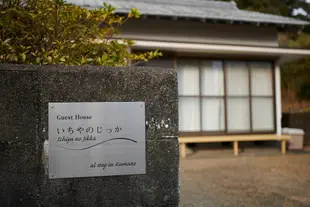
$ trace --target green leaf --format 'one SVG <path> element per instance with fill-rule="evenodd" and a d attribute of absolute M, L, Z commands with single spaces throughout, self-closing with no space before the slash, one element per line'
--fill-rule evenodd
<path fill-rule="evenodd" d="M 50 56 L 47 57 L 48 63 L 50 63 L 51 65 L 52 61 L 52 57 Z"/>
<path fill-rule="evenodd" d="M 129 13 L 128 16 L 130 18 L 139 18 L 140 17 L 140 13 L 137 8 L 132 8 Z"/>
<path fill-rule="evenodd" d="M 6 44 L 11 40 L 11 39 L 12 38 L 9 38 L 4 41 L 2 42 Z"/>
<path fill-rule="evenodd" d="M 24 53 L 22 53 L 21 56 L 22 61 L 25 62 L 26 58 L 26 54 Z"/>

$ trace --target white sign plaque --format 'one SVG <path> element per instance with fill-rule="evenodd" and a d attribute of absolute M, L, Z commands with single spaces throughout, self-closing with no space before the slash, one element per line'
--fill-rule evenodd
<path fill-rule="evenodd" d="M 48 133 L 49 137 L 49 179 L 62 178 L 87 177 L 121 175 L 146 174 L 145 125 L 145 106 L 144 102 L 80 102 L 76 103 L 49 103 Z"/>

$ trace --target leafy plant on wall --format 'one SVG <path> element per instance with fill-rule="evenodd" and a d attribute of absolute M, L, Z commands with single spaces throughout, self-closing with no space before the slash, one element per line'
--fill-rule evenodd
<path fill-rule="evenodd" d="M 70 4 L 62 0 L 3 0 L 0 6 L 0 63 L 34 64 L 92 65 L 117 66 L 122 66 L 137 62 L 146 61 L 162 55 L 158 50 L 141 53 L 131 53 L 130 48 L 135 42 L 125 39 L 114 39 L 115 35 L 119 35 L 121 26 L 131 19 L 139 18 L 140 14 L 137 9 L 132 9 L 127 16 L 115 15 L 115 8 L 105 3 L 102 8 L 91 10 Z"/>

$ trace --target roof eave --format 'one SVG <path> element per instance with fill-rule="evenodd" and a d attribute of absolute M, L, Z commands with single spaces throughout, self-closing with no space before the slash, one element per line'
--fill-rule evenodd
<path fill-rule="evenodd" d="M 242 56 L 246 55 L 252 57 L 267 57 L 270 59 L 279 60 L 279 63 L 282 64 L 290 62 L 304 58 L 310 56 L 310 50 L 302 49 L 281 48 L 273 47 L 244 46 L 226 45 L 204 44 L 190 43 L 170 42 L 146 41 L 136 40 L 133 48 L 136 49 L 158 49 L 164 51 L 168 51 L 184 53 L 198 53 L 206 55 L 219 55 L 226 56 L 224 55 Z"/>
<path fill-rule="evenodd" d="M 263 22 L 250 21 L 238 20 L 230 20 L 224 19 L 208 18 L 190 17 L 178 16 L 160 15 L 150 14 L 141 14 L 141 18 L 146 19 L 161 19 L 177 21 L 183 20 L 192 21 L 196 21 L 208 23 L 226 24 L 247 25 L 253 25 L 259 27 L 266 27 L 270 26 L 275 27 L 279 29 L 285 30 L 290 29 L 301 30 L 305 28 L 306 26 L 310 25 L 310 22 L 300 21 L 300 23 L 283 23 Z M 126 12 L 116 12 L 120 15 L 125 15 L 128 13 Z"/>

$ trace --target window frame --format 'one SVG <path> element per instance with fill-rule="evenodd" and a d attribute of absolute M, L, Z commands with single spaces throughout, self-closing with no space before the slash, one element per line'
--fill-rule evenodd
<path fill-rule="evenodd" d="M 275 79 L 276 61 L 275 59 L 267 57 L 263 59 L 264 58 L 259 57 L 243 55 L 244 56 L 225 56 L 227 55 L 209 56 L 203 55 L 199 53 L 179 53 L 168 51 L 164 51 L 164 59 L 171 59 L 173 65 L 173 69 L 178 73 L 178 59 L 184 59 L 197 60 L 199 63 L 199 96 L 194 96 L 178 95 L 178 97 L 194 97 L 199 98 L 200 112 L 200 131 L 195 132 L 191 131 L 179 131 L 179 136 L 200 136 L 233 135 L 239 135 L 262 134 L 275 134 L 278 129 L 277 123 L 277 119 L 276 94 L 276 83 Z M 226 62 L 229 61 L 241 61 L 246 63 L 248 71 L 249 77 L 249 96 L 245 96 L 249 98 L 250 131 L 239 132 L 228 132 L 227 128 L 228 124 L 227 113 L 227 73 Z M 222 98 L 222 96 L 202 96 L 202 87 L 201 62 L 203 61 L 221 61 L 223 66 L 224 80 L 223 79 L 224 85 L 224 111 L 225 115 L 224 118 L 224 122 L 225 130 L 221 131 L 202 131 L 203 127 L 202 105 L 202 101 L 204 97 L 206 98 L 211 97 Z M 252 62 L 269 62 L 271 65 L 272 91 L 273 115 L 273 123 L 274 127 L 273 130 L 262 131 L 253 131 L 253 103 L 251 73 L 250 64 L 248 64 Z M 133 51 L 140 52 L 146 52 L 143 50 L 138 49 Z M 263 96 L 254 96 L 257 97 L 265 97 Z"/>
<path fill-rule="evenodd" d="M 179 56 L 175 58 L 175 69 L 178 73 L 178 61 L 180 58 L 185 59 L 198 60 L 199 84 L 199 95 L 178 95 L 179 98 L 194 97 L 199 99 L 200 111 L 200 131 L 194 131 L 196 132 L 188 131 L 179 131 L 179 136 L 197 136 L 220 135 L 235 135 L 258 134 L 272 134 L 276 133 L 277 128 L 276 121 L 276 105 L 275 82 L 275 62 L 270 60 L 255 60 L 231 59 L 223 58 L 219 59 L 215 58 L 205 58 L 185 57 Z M 202 61 L 221 61 L 223 69 L 224 95 L 222 96 L 213 96 L 203 95 L 202 92 L 203 82 L 202 77 Z M 233 132 L 228 130 L 228 118 L 227 113 L 228 109 L 227 104 L 229 97 L 243 97 L 249 99 L 249 111 L 250 129 L 245 131 L 237 131 Z M 227 61 L 240 61 L 245 63 L 247 70 L 248 74 L 249 94 L 245 96 L 235 95 L 227 95 Z M 212 98 L 223 99 L 224 103 L 224 111 L 225 113 L 224 118 L 224 130 L 218 131 L 203 131 L 203 98 Z M 268 62 L 271 66 L 270 70 L 271 76 L 272 94 L 271 96 L 257 95 L 252 95 L 252 70 L 250 64 L 252 62 Z M 271 98 L 273 106 L 273 130 L 254 130 L 253 125 L 253 98 Z"/>

